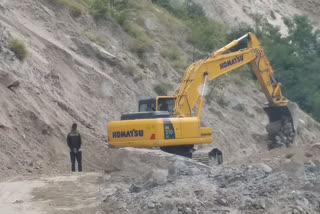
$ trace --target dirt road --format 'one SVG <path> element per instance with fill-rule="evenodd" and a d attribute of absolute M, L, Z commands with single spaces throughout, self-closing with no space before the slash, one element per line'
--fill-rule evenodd
<path fill-rule="evenodd" d="M 18 178 L 12 179 L 8 181 L 0 183 L 0 209 L 1 213 L 10 214 L 15 214 L 19 213 L 28 214 L 62 214 L 66 213 L 70 214 L 75 213 L 80 214 L 93 213 L 99 213 L 98 209 L 101 199 L 99 197 L 100 185 L 102 182 L 102 175 L 97 173 L 77 173 L 73 174 L 54 177 L 42 177 L 34 179 Z"/>

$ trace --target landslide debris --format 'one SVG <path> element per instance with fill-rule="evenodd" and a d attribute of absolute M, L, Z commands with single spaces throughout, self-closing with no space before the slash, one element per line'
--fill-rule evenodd
<path fill-rule="evenodd" d="M 195 213 L 275 213 L 283 214 L 294 213 L 320 213 L 320 164 L 319 157 L 309 158 L 304 158 L 298 161 L 289 159 L 282 160 L 270 156 L 269 161 L 273 163 L 269 165 L 258 161 L 253 164 L 240 166 L 232 165 L 210 168 L 204 165 L 182 158 L 155 152 L 148 152 L 144 150 L 134 150 L 128 149 L 117 151 L 113 157 L 120 156 L 118 167 L 120 171 L 105 175 L 104 185 L 102 194 L 104 198 L 102 205 L 103 209 L 106 213 Z"/>

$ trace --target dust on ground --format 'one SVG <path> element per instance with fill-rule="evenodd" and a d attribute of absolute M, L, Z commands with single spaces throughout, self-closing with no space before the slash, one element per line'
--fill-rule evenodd
<path fill-rule="evenodd" d="M 101 186 L 103 182 L 103 178 L 102 174 L 96 173 L 76 173 L 72 174 L 48 177 L 28 178 L 23 177 L 12 179 L 8 181 L 0 183 L 0 201 L 1 213 L 10 214 L 22 213 L 29 214 L 41 214 L 48 213 L 53 214 L 76 213 L 80 213 L 84 214 L 91 213 L 96 213 L 99 208 L 101 200 L 99 197 L 99 191 L 101 191 Z"/>

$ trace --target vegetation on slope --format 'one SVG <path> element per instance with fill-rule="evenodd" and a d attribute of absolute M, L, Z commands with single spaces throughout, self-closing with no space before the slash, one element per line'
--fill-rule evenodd
<path fill-rule="evenodd" d="M 312 115 L 316 119 L 320 122 L 320 72 L 319 74 L 320 63 L 319 59 L 320 55 L 320 32 L 314 30 L 310 20 L 304 16 L 297 16 L 292 19 L 285 19 L 289 30 L 287 36 L 282 36 L 278 27 L 273 26 L 261 17 L 257 19 L 256 26 L 252 27 L 244 24 L 235 29 L 228 35 L 229 39 L 233 39 L 238 37 L 246 32 L 251 31 L 255 33 L 261 41 L 275 71 L 275 75 L 277 80 L 283 83 L 283 88 L 285 96 L 299 104 L 301 108 Z"/>
<path fill-rule="evenodd" d="M 58 4 L 59 4 L 68 8 L 69 8 L 70 12 L 70 14 L 74 17 L 78 17 L 83 13 L 83 9 L 84 10 L 82 5 L 80 4 L 84 4 L 86 3 L 85 0 L 79 0 L 75 1 L 71 0 L 56 0 Z"/>
<path fill-rule="evenodd" d="M 169 0 L 152 0 L 153 5 L 166 9 L 169 13 L 164 15 L 170 15 L 181 21 L 188 30 L 186 38 L 186 42 L 192 44 L 194 48 L 209 53 L 215 50 L 230 41 L 241 36 L 249 31 L 254 32 L 262 43 L 275 71 L 276 78 L 283 83 L 283 88 L 285 96 L 296 102 L 306 111 L 313 115 L 313 117 L 320 121 L 320 77 L 319 72 L 320 62 L 318 59 L 320 55 L 320 33 L 314 30 L 311 23 L 307 17 L 297 16 L 292 20 L 288 19 L 284 20 L 290 30 L 287 36 L 281 35 L 279 28 L 271 25 L 262 17 L 256 16 L 256 25 L 253 27 L 243 24 L 237 28 L 228 33 L 222 24 L 216 21 L 207 18 L 201 6 L 194 3 L 190 0 L 181 1 Z M 152 48 L 152 39 L 141 24 L 143 18 L 139 15 L 143 9 L 151 5 L 151 3 L 143 0 L 130 1 L 126 0 L 58 0 L 68 6 L 74 8 L 75 3 L 87 8 L 90 14 L 94 17 L 97 22 L 107 19 L 115 20 L 134 40 L 130 48 L 131 51 L 141 57 Z M 168 60 L 176 69 L 183 69 L 187 64 L 185 60 L 179 56 L 179 46 L 171 46 L 171 49 L 165 49 L 161 50 L 162 56 Z M 74 2 L 72 4 L 65 2 Z"/>
<path fill-rule="evenodd" d="M 189 28 L 191 33 L 188 40 L 198 48 L 205 51 L 212 51 L 227 41 L 231 41 L 243 35 L 247 32 L 254 32 L 262 43 L 275 71 L 276 78 L 283 83 L 283 88 L 285 96 L 299 104 L 302 109 L 309 113 L 320 122 L 320 75 L 319 71 L 320 65 L 320 32 L 314 30 L 310 20 L 304 16 L 296 16 L 293 20 L 285 19 L 289 32 L 287 36 L 281 35 L 279 28 L 271 25 L 263 17 L 255 16 L 256 24 L 253 28 L 245 24 L 240 25 L 237 29 L 233 29 L 231 33 L 226 34 L 225 29 L 217 22 L 209 20 L 205 15 L 201 7 L 189 0 L 179 5 L 172 3 L 179 1 L 165 0 L 152 0 L 157 4 L 165 8 L 177 17 L 184 21 Z"/>
<path fill-rule="evenodd" d="M 11 40 L 10 39 L 9 46 L 10 50 L 15 53 L 16 57 L 22 61 L 26 58 L 28 53 L 25 43 L 21 40 L 15 38 Z"/>
<path fill-rule="evenodd" d="M 201 50 L 211 52 L 220 46 L 225 43 L 226 35 L 226 30 L 221 23 L 218 22 L 211 19 L 207 18 L 201 6 L 195 3 L 190 0 L 183 1 L 161 0 L 153 0 L 154 3 L 165 8 L 170 12 L 176 17 L 182 20 L 189 29 L 188 41 L 192 44 L 197 48 Z"/>

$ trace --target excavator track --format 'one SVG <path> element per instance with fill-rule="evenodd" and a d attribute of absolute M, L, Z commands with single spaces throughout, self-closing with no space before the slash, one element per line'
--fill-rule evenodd
<path fill-rule="evenodd" d="M 160 147 L 162 151 L 173 154 L 185 157 L 190 158 L 196 161 L 209 166 L 218 165 L 222 164 L 223 162 L 223 156 L 221 151 L 216 148 L 215 148 L 211 150 L 205 150 L 201 149 L 199 150 L 195 150 L 193 145 L 189 145 L 185 146 L 180 146 Z"/>
<path fill-rule="evenodd" d="M 192 154 L 192 159 L 198 162 L 202 163 L 206 165 L 210 165 L 210 161 L 209 154 L 207 153 L 194 153 L 196 154 Z"/>
<path fill-rule="evenodd" d="M 219 149 L 215 148 L 210 150 L 206 149 L 202 149 L 196 150 L 192 153 L 192 159 L 198 162 L 211 166 L 215 165 L 219 165 L 223 164 L 223 155 L 221 151 Z"/>
<path fill-rule="evenodd" d="M 174 146 L 160 147 L 161 150 L 168 153 L 178 155 L 189 158 L 192 158 L 193 145 L 184 145 L 182 146 Z"/>

